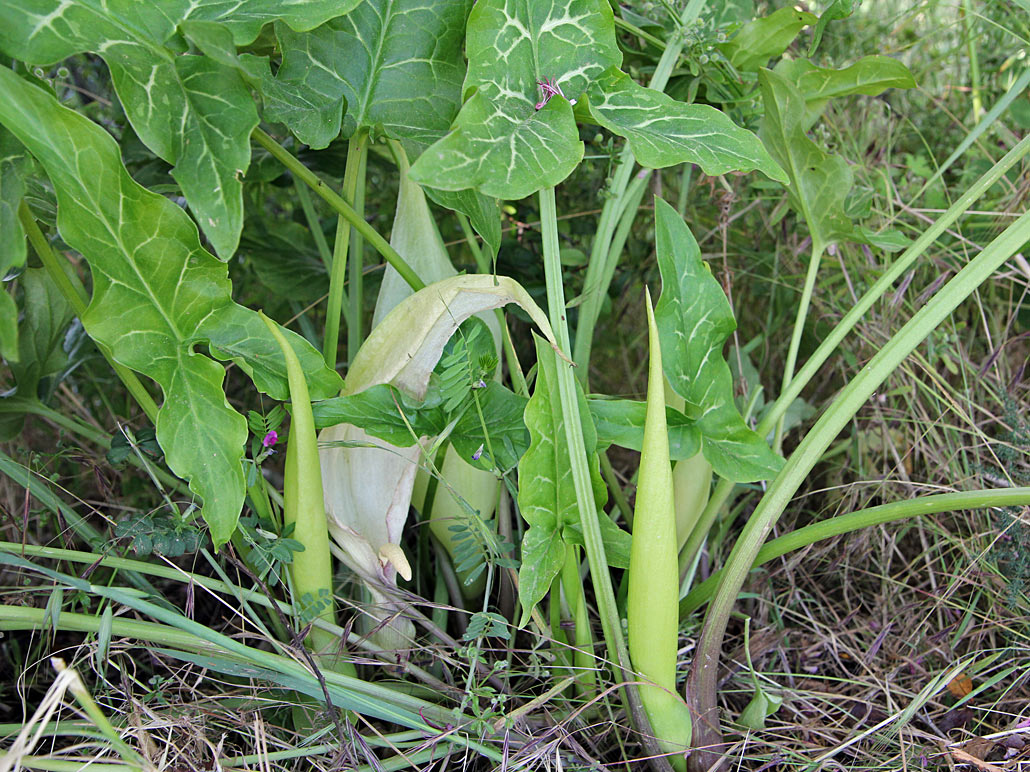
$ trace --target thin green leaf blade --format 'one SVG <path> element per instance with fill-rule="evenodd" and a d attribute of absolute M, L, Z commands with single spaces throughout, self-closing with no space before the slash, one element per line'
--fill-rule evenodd
<path fill-rule="evenodd" d="M 656 196 L 655 205 L 657 254 L 662 280 L 662 294 L 655 311 L 663 355 L 664 372 L 674 391 L 697 409 L 702 452 L 719 476 L 739 482 L 769 479 L 777 473 L 783 462 L 756 433 L 747 427 L 734 404 L 732 374 L 722 354 L 723 345 L 736 326 L 731 307 L 721 287 L 702 260 L 700 250 L 691 232 L 675 209 Z"/>
<path fill-rule="evenodd" d="M 639 85 L 616 67 L 612 67 L 593 81 L 588 91 L 590 112 L 603 127 L 626 138 L 638 162 L 644 167 L 661 168 L 682 163 L 697 163 L 704 173 L 712 176 L 734 171 L 746 172 L 758 169 L 771 178 L 786 183 L 786 174 L 772 158 L 755 135 L 733 123 L 725 114 L 710 106 L 681 103 L 660 92 Z"/>

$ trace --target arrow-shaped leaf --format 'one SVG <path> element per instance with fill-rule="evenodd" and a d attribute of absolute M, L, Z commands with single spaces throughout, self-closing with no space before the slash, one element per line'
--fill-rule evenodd
<path fill-rule="evenodd" d="M 210 341 L 228 354 L 245 359 L 262 387 L 285 395 L 285 369 L 282 359 L 265 358 L 260 352 L 269 350 L 270 334 L 258 337 L 255 326 L 239 320 L 255 314 L 232 304 L 226 266 L 201 247 L 195 225 L 176 204 L 137 185 L 122 166 L 118 147 L 110 135 L 84 117 L 59 105 L 53 96 L 29 84 L 6 68 L 0 68 L 0 120 L 44 166 L 58 197 L 58 227 L 63 239 L 88 259 L 93 279 L 93 297 L 82 321 L 89 335 L 107 347 L 119 362 L 158 381 L 166 397 L 157 417 L 157 437 L 172 471 L 190 481 L 190 488 L 203 498 L 203 511 L 216 546 L 223 544 L 234 530 L 245 492 L 241 460 L 247 433 L 246 420 L 229 406 L 221 387 L 225 372 L 219 364 L 192 351 L 196 344 Z M 232 325 L 216 333 L 216 320 L 227 320 L 247 330 L 250 338 L 232 343 L 221 338 Z M 327 370 L 313 377 L 318 393 L 340 384 Z M 297 336 L 292 337 L 295 347 L 312 349 Z M 313 349 L 303 354 L 310 363 L 317 354 Z"/>
<path fill-rule="evenodd" d="M 581 160 L 583 150 L 568 101 L 556 95 L 541 110 L 541 82 L 548 82 L 567 99 L 577 99 L 592 80 L 609 67 L 621 63 L 610 5 L 602 0 L 557 0 L 545 4 L 520 0 L 479 0 L 470 13 L 466 44 L 469 66 L 462 93 L 468 98 L 456 120 L 453 131 L 422 154 L 411 170 L 414 180 L 441 190 L 458 190 L 473 187 L 490 196 L 517 200 L 563 180 Z"/>
<path fill-rule="evenodd" d="M 760 136 L 774 158 L 786 170 L 790 180 L 788 194 L 792 205 L 803 217 L 815 242 L 823 246 L 851 234 L 852 226 L 843 208 L 844 201 L 853 184 L 853 174 L 843 158 L 826 153 L 807 137 L 804 126 L 806 102 L 799 90 L 783 77 L 769 70 L 761 70 L 758 76 L 765 110 L 761 123 Z"/>
<path fill-rule="evenodd" d="M 592 82 L 588 91 L 590 112 L 602 126 L 627 139 L 639 164 L 651 168 L 662 168 L 681 163 L 697 163 L 705 174 L 717 175 L 733 171 L 760 170 L 773 179 L 786 182 L 787 176 L 771 157 L 754 134 L 734 124 L 725 114 L 710 106 L 681 103 L 660 92 L 639 85 L 616 67 L 612 67 Z"/>
<path fill-rule="evenodd" d="M 736 326 L 730 305 L 719 283 L 702 260 L 700 250 L 691 232 L 678 213 L 660 198 L 655 198 L 657 256 L 662 279 L 662 294 L 655 311 L 663 355 L 663 370 L 674 391 L 699 410 L 697 422 L 701 432 L 701 447 L 705 457 L 720 476 L 739 482 L 769 479 L 776 475 L 783 462 L 756 433 L 747 427 L 734 404 L 732 374 L 722 354 L 723 345 Z"/>

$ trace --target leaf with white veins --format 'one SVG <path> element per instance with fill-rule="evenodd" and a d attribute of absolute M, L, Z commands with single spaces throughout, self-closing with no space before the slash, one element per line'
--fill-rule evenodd
<path fill-rule="evenodd" d="M 582 159 L 583 149 L 568 100 L 577 99 L 592 81 L 610 66 L 621 64 L 621 54 L 616 43 L 611 7 L 603 0 L 556 0 L 547 4 L 524 0 L 479 0 L 470 14 L 466 42 L 469 65 L 462 92 L 467 99 L 450 134 L 424 152 L 411 169 L 415 180 L 443 191 L 475 188 L 486 195 L 515 200 L 562 181 Z M 554 96 L 541 109 L 541 82 L 550 82 L 565 98 Z"/>
<path fill-rule="evenodd" d="M 689 229 L 675 209 L 656 196 L 655 200 L 656 248 L 662 280 L 662 293 L 655 310 L 663 358 L 663 367 L 670 386 L 689 404 L 699 408 L 697 425 L 700 430 L 702 453 L 720 476 L 738 482 L 771 479 L 784 463 L 756 433 L 746 426 L 734 403 L 732 374 L 722 352 L 726 339 L 736 327 L 731 308 L 720 284 L 702 261 L 699 247 Z"/>
<path fill-rule="evenodd" d="M 178 56 L 174 44 L 176 25 L 184 21 L 224 23 L 237 46 L 252 42 L 264 23 L 281 20 L 304 30 L 349 10 L 357 1 L 280 2 L 273 0 L 164 0 L 152 3 L 127 0 L 65 0 L 57 5 L 51 0 L 5 0 L 0 5 L 0 50 L 30 64 L 50 65 L 80 52 L 98 53 L 107 62 L 116 92 L 134 129 L 146 146 L 174 166 L 173 174 L 206 236 L 224 260 L 236 250 L 243 222 L 242 177 L 250 162 L 249 135 L 259 120 L 249 91 L 236 70 L 205 56 Z"/>
<path fill-rule="evenodd" d="M 600 125 L 627 139 L 637 161 L 644 167 L 661 168 L 682 163 L 697 163 L 706 175 L 718 175 L 733 171 L 745 172 L 757 169 L 773 179 L 786 182 L 786 175 L 754 134 L 736 125 L 723 113 L 711 106 L 681 103 L 658 91 L 641 86 L 613 66 L 594 81 L 588 90 L 590 112 Z"/>
<path fill-rule="evenodd" d="M 253 324 L 240 325 L 253 340 L 229 341 L 202 332 L 220 313 L 256 321 L 255 313 L 233 304 L 226 266 L 201 247 L 197 230 L 187 215 L 174 203 L 137 185 L 122 165 L 119 149 L 110 135 L 84 117 L 58 104 L 55 98 L 5 68 L 0 68 L 0 120 L 42 164 L 55 188 L 58 201 L 58 227 L 62 238 L 88 260 L 93 280 L 93 296 L 82 321 L 89 335 L 109 349 L 116 361 L 159 382 L 165 397 L 157 418 L 156 434 L 171 470 L 190 481 L 190 488 L 203 498 L 203 516 L 209 524 L 216 547 L 226 542 L 235 527 L 246 489 L 241 461 L 247 434 L 246 420 L 230 407 L 221 388 L 225 370 L 213 360 L 193 352 L 195 345 L 212 341 L 229 356 L 255 359 L 248 363 L 261 387 L 285 394 L 285 369 L 282 357 L 269 354 L 270 333 L 259 334 Z M 313 392 L 323 393 L 339 384 L 334 373 L 315 371 Z M 293 334 L 293 346 L 307 347 L 306 360 L 315 354 L 308 343 Z"/>

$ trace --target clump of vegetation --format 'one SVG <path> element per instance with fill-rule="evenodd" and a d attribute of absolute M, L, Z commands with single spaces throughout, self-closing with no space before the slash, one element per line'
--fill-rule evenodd
<path fill-rule="evenodd" d="M 1025 376 L 1030 117 L 1026 0 L 894 6 L 838 0 L 807 8 L 745 2 L 333 2 L 111 6 L 75 0 L 51 7 L 11 1 L 0 14 L 0 486 L 2 507 L 0 638 L 0 769 L 421 769 L 433 766 L 588 769 L 642 763 L 657 770 L 1014 767 L 1027 757 L 1030 453 Z"/>

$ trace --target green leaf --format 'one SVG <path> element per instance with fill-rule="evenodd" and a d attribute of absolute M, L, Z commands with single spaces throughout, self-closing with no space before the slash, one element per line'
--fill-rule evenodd
<path fill-rule="evenodd" d="M 916 84 L 908 68 L 897 60 L 884 56 L 869 56 L 861 59 L 850 66 L 839 70 L 817 67 L 807 59 L 781 60 L 773 70 L 796 86 L 806 101 L 806 113 L 802 125 L 806 130 L 812 126 L 824 109 L 829 99 L 854 94 L 875 96 L 890 88 L 913 88 Z"/>
<path fill-rule="evenodd" d="M 319 430 L 340 424 L 351 424 L 365 429 L 368 434 L 398 447 L 411 447 L 420 436 L 435 436 L 445 428 L 447 423 L 446 417 L 438 408 L 421 406 L 411 403 L 399 390 L 388 384 L 380 384 L 354 394 L 335 397 L 311 404 L 316 426 Z"/>
<path fill-rule="evenodd" d="M 881 249 L 887 252 L 896 252 L 905 249 L 913 242 L 898 230 L 890 229 L 878 232 L 864 226 L 856 226 L 852 234 L 853 240 Z"/>
<path fill-rule="evenodd" d="M 731 40 L 719 47 L 730 62 L 740 72 L 754 72 L 768 63 L 769 59 L 781 55 L 787 49 L 803 28 L 817 22 L 817 17 L 810 13 L 796 10 L 792 7 L 783 7 L 766 17 L 757 19 L 743 26 Z"/>
<path fill-rule="evenodd" d="M 277 400 L 286 401 L 290 396 L 284 358 L 281 349 L 258 315 L 249 309 L 234 303 L 230 303 L 212 310 L 194 333 L 196 338 L 208 341 L 212 355 L 221 360 L 230 359 L 249 376 L 258 390 Z M 311 399 L 324 399 L 337 394 L 342 386 L 342 379 L 335 371 L 328 368 L 320 354 L 300 335 L 282 327 L 282 332 L 299 360 L 305 376 Z"/>
<path fill-rule="evenodd" d="M 248 217 L 241 240 L 238 254 L 253 268 L 257 278 L 264 287 L 279 297 L 308 304 L 320 299 L 324 293 L 329 281 L 325 265 L 322 261 L 307 227 L 297 222 L 285 221 L 270 221 L 263 217 Z"/>
<path fill-rule="evenodd" d="M 585 147 L 579 139 L 571 107 L 563 98 L 555 97 L 538 112 L 532 108 L 519 114 L 501 112 L 478 91 L 462 108 L 456 129 L 425 151 L 412 166 L 411 175 L 417 182 L 444 190 L 461 190 L 472 186 L 485 195 L 512 200 L 522 199 L 544 187 L 555 186 L 566 178 L 582 159 Z"/>
<path fill-rule="evenodd" d="M 588 404 L 598 435 L 598 445 L 606 447 L 612 444 L 638 451 L 642 449 L 643 435 L 646 413 L 646 403 L 632 400 L 589 399 Z M 691 459 L 700 450 L 701 438 L 696 421 L 669 406 L 666 410 L 671 460 Z"/>
<path fill-rule="evenodd" d="M 661 344 L 664 372 L 674 391 L 699 410 L 697 421 L 701 434 L 701 448 L 705 457 L 720 476 L 738 482 L 769 479 L 777 473 L 783 462 L 756 433 L 746 426 L 734 403 L 731 371 L 722 353 L 724 343 L 736 327 L 731 308 L 721 286 L 701 259 L 700 250 L 691 232 L 675 209 L 656 196 L 655 203 L 657 257 L 662 278 L 662 294 L 655 311 Z"/>
<path fill-rule="evenodd" d="M 522 610 L 522 616 L 518 626 L 523 627 L 529 620 L 535 607 L 547 594 L 554 579 L 560 572 L 565 559 L 566 546 L 559 529 L 550 529 L 539 525 L 529 529 L 524 535 L 521 545 L 519 576 L 519 597 Z"/>
<path fill-rule="evenodd" d="M 356 394 L 327 399 L 312 405 L 316 424 L 319 429 L 344 423 L 361 427 L 370 435 L 398 447 L 411 447 L 420 436 L 434 437 L 444 432 L 451 420 L 436 404 L 415 405 L 396 388 L 386 384 L 379 384 Z M 497 457 L 496 462 L 501 469 L 510 469 L 516 465 L 530 443 L 523 416 L 527 400 L 496 382 L 490 382 L 478 395 L 483 413 L 486 429 Z M 449 439 L 461 457 L 472 464 L 475 453 L 485 445 L 486 440 L 477 410 L 471 405 L 461 416 L 450 432 Z"/>
<path fill-rule="evenodd" d="M 751 700 L 739 717 L 738 723 L 754 731 L 763 731 L 766 727 L 766 719 L 777 711 L 784 701 L 782 696 L 771 694 L 758 687 Z"/>
<path fill-rule="evenodd" d="M 773 70 L 792 82 L 807 102 L 855 94 L 875 96 L 890 88 L 914 88 L 916 83 L 909 69 L 901 62 L 890 57 L 877 55 L 864 57 L 848 67 L 841 69 L 824 68 L 818 67 L 806 59 L 783 60 Z"/>
<path fill-rule="evenodd" d="M 612 520 L 611 516 L 599 508 L 598 513 L 598 520 L 607 561 L 612 568 L 629 569 L 632 535 Z M 585 541 L 578 523 L 568 523 L 562 533 L 565 543 L 585 547 Z M 599 463 L 599 457 L 594 457 Z"/>
<path fill-rule="evenodd" d="M 687 104 L 679 102 L 660 92 L 639 85 L 616 67 L 612 67 L 595 79 L 587 91 L 590 112 L 600 125 L 627 139 L 638 163 L 649 168 L 661 168 L 682 163 L 697 163 L 705 174 L 714 176 L 733 171 L 760 170 L 773 179 L 786 182 L 786 175 L 771 157 L 754 134 L 736 125 L 723 113 L 708 105 Z"/>
<path fill-rule="evenodd" d="M 496 457 L 493 462 L 503 471 L 514 468 L 528 448 L 530 441 L 524 418 L 527 400 L 494 381 L 490 381 L 485 388 L 476 392 L 483 415 L 482 423 L 478 412 L 473 405 L 461 417 L 450 435 L 451 442 L 457 452 L 470 464 L 475 465 L 473 455 L 485 445 L 487 434 Z"/>
<path fill-rule="evenodd" d="M 174 32 L 180 22 L 218 22 L 224 24 L 236 45 L 250 43 L 265 23 L 281 19 L 302 30 L 347 11 L 350 4 L 327 0 L 302 3 L 282 3 L 271 0 L 242 0 L 228 4 L 222 0 L 166 0 L 160 3 L 112 2 L 81 0 L 56 5 L 48 0 L 9 0 L 0 5 L 0 50 L 29 64 L 48 65 L 83 52 L 99 54 L 107 62 L 115 89 L 139 138 L 160 157 L 174 165 L 173 174 L 205 234 L 219 255 L 227 259 L 235 250 L 243 223 L 242 176 L 250 162 L 249 134 L 259 121 L 249 90 L 236 70 L 205 56 L 177 56 Z"/>
<path fill-rule="evenodd" d="M 18 315 L 18 309 L 15 300 L 7 290 L 0 286 L 0 357 L 10 363 L 17 362 L 19 355 Z"/>
<path fill-rule="evenodd" d="M 25 193 L 25 179 L 30 161 L 21 144 L 7 131 L 0 127 L 0 282 L 10 269 L 24 265 L 26 254 L 26 244 L 25 235 L 18 219 L 18 207 Z M 19 355 L 18 332 L 18 312 L 14 297 L 0 285 L 0 357 L 11 362 L 17 360 Z"/>
<path fill-rule="evenodd" d="M 266 61 L 243 57 L 251 73 L 259 74 L 266 119 L 285 123 L 300 140 L 317 148 L 325 147 L 342 130 L 348 138 L 364 127 L 394 138 L 409 138 L 428 144 L 446 133 L 460 105 L 460 91 L 465 69 L 461 51 L 469 0 L 365 0 L 349 13 L 306 33 L 297 33 L 280 23 L 275 28 L 283 55 L 282 64 L 273 78 Z"/>
<path fill-rule="evenodd" d="M 450 133 L 430 148 L 413 164 L 412 175 L 418 182 L 443 190 L 477 189 L 485 195 L 509 199 L 520 199 L 563 180 L 581 160 L 584 149 L 567 99 L 577 99 L 594 79 L 609 67 L 621 63 L 610 5 L 600 0 L 557 0 L 548 4 L 496 0 L 478 0 L 469 17 L 466 46 L 469 63 L 462 94 L 467 98 Z M 539 82 L 550 81 L 560 88 L 565 99 L 555 96 L 539 111 L 536 106 L 542 102 Z"/>
<path fill-rule="evenodd" d="M 519 463 L 519 510 L 529 526 L 524 538 L 519 579 L 519 596 L 523 611 L 520 627 L 527 621 L 533 609 L 546 593 L 564 560 L 566 526 L 576 527 L 579 523 L 579 507 L 572 476 L 565 430 L 565 416 L 562 410 L 558 392 L 556 359 L 550 345 L 535 337 L 538 369 L 534 392 L 525 409 L 525 423 L 530 435 L 530 445 Z M 599 460 L 596 454 L 597 438 L 582 391 L 577 382 L 577 396 L 583 421 L 583 440 L 590 466 L 596 506 L 603 505 L 606 490 L 599 474 Z"/>
<path fill-rule="evenodd" d="M 215 347 L 227 352 L 231 344 L 207 327 L 216 318 L 229 320 L 252 333 L 253 324 L 240 321 L 247 310 L 225 311 L 232 303 L 226 266 L 201 247 L 195 225 L 176 204 L 137 185 L 122 166 L 118 147 L 110 135 L 84 117 L 59 105 L 52 96 L 24 81 L 8 69 L 0 68 L 0 122 L 8 127 L 44 167 L 58 195 L 58 228 L 64 240 L 88 259 L 93 279 L 93 297 L 82 321 L 89 335 L 109 348 L 115 360 L 157 381 L 166 397 L 157 418 L 157 436 L 172 470 L 190 482 L 191 489 L 203 499 L 203 512 L 217 547 L 226 542 L 234 529 L 244 497 L 244 478 L 241 463 L 247 432 L 246 420 L 228 405 L 222 389 L 224 369 L 211 359 L 194 353 L 193 346 L 215 339 Z M 267 373 L 282 360 L 266 360 L 257 341 L 241 341 L 233 355 L 245 358 L 263 387 L 280 390 L 286 367 L 279 365 L 278 387 Z M 313 379 L 324 390 L 327 376 L 317 373 Z"/>
<path fill-rule="evenodd" d="M 806 136 L 804 122 L 806 103 L 799 90 L 783 77 L 769 70 L 762 70 L 758 75 L 765 110 L 761 123 L 760 136 L 772 155 L 785 170 L 790 178 L 788 194 L 792 206 L 804 218 L 814 241 L 823 246 L 840 239 L 849 237 L 853 228 L 844 210 L 844 203 L 853 183 L 853 175 L 846 161 L 841 157 L 827 154 Z"/>

